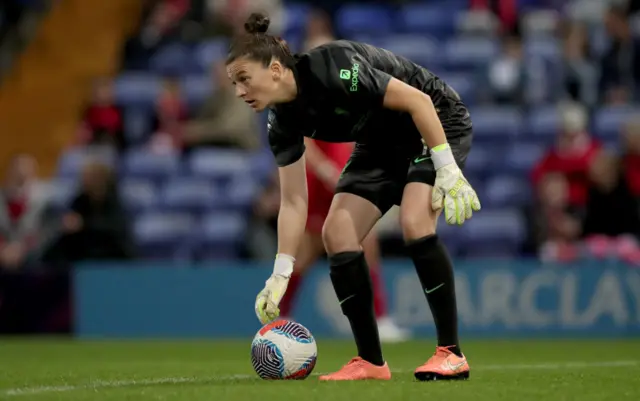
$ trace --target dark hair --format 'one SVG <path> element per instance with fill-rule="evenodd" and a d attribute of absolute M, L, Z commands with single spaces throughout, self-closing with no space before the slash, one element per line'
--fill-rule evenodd
<path fill-rule="evenodd" d="M 231 43 L 227 59 L 227 64 L 232 62 L 241 57 L 245 57 L 262 63 L 265 67 L 269 65 L 274 58 L 281 62 L 286 67 L 291 69 L 294 65 L 294 58 L 288 46 L 284 40 L 266 33 L 270 24 L 270 20 L 267 16 L 257 13 L 252 13 L 244 24 L 245 33 L 234 38 Z"/>

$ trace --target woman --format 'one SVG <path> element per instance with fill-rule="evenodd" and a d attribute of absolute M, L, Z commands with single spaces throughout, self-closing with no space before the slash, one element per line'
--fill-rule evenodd
<path fill-rule="evenodd" d="M 470 149 L 472 133 L 469 113 L 456 92 L 426 69 L 384 50 L 360 43 L 339 41 L 320 46 L 304 54 L 293 56 L 283 41 L 267 34 L 269 19 L 253 13 L 245 24 L 246 33 L 232 42 L 227 61 L 227 71 L 239 97 L 258 112 L 270 107 L 268 124 L 270 145 L 279 167 L 281 203 L 278 225 L 278 248 L 273 273 L 256 299 L 255 310 L 261 322 L 266 323 L 279 316 L 278 305 L 286 290 L 306 224 L 308 198 L 305 176 L 304 137 L 333 142 L 356 142 L 354 152 L 342 172 L 323 230 L 323 241 L 329 257 L 332 283 L 344 314 L 349 319 L 359 354 L 338 372 L 319 378 L 325 380 L 391 379 L 390 371 L 383 358 L 373 308 L 373 291 L 361 244 L 378 219 L 395 204 L 400 205 L 403 234 L 431 308 L 438 335 L 436 353 L 414 373 L 419 380 L 468 378 L 469 367 L 458 345 L 456 306 L 452 265 L 445 248 L 435 233 L 437 217 L 443 208 L 448 224 L 461 224 L 480 208 L 479 200 L 460 170 Z"/>

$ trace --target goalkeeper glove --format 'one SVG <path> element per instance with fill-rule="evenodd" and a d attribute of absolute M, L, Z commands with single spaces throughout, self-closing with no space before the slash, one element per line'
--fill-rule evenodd
<path fill-rule="evenodd" d="M 276 319 L 279 315 L 279 304 L 286 291 L 290 277 L 293 271 L 293 267 L 295 259 L 291 256 L 278 254 L 275 261 L 273 273 L 267 281 L 264 288 L 257 296 L 255 306 L 255 311 L 258 318 L 262 324 L 266 324 Z"/>
<path fill-rule="evenodd" d="M 447 143 L 431 149 L 430 152 L 434 166 L 436 170 L 436 178 L 434 188 L 432 195 L 432 209 L 437 210 L 444 209 L 445 219 L 448 224 L 456 224 L 460 225 L 472 217 L 473 211 L 479 211 L 481 208 L 480 202 L 476 193 L 458 167 L 455 161 L 450 147 Z"/>

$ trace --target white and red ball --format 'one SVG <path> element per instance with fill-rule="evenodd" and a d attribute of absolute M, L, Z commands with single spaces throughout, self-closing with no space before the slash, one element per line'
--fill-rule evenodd
<path fill-rule="evenodd" d="M 281 380 L 304 379 L 308 377 L 315 367 L 317 356 L 317 344 L 311 332 L 302 325 L 296 322 L 285 320 L 277 320 L 262 327 L 253 339 L 251 350 L 252 367 L 261 378 L 269 380 Z"/>

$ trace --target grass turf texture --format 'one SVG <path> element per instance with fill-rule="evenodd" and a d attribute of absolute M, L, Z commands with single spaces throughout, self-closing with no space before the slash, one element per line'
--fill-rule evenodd
<path fill-rule="evenodd" d="M 386 400 L 450 399 L 482 401 L 571 400 L 640 400 L 640 341 L 468 341 L 463 345 L 471 364 L 471 379 L 463 382 L 416 382 L 413 377 L 413 369 L 426 360 L 433 351 L 432 342 L 414 342 L 384 346 L 385 356 L 394 374 L 390 382 L 352 382 L 326 383 L 317 381 L 317 374 L 336 370 L 354 356 L 354 345 L 345 341 L 319 340 L 319 359 L 313 376 L 304 381 L 267 382 L 257 378 L 251 367 L 249 354 L 250 340 L 176 342 L 132 341 L 84 342 L 68 340 L 21 340 L 0 338 L 0 400 L 120 401 L 124 400 L 227 401 L 304 399 L 311 400 L 352 401 L 382 399 Z"/>

